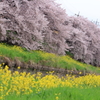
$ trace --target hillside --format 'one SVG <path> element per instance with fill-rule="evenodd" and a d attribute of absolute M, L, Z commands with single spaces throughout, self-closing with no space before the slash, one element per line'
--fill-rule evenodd
<path fill-rule="evenodd" d="M 56 55 L 52 53 L 48 53 L 43 51 L 28 51 L 24 48 L 22 48 L 18 46 L 11 46 L 4 44 L 0 44 L 0 64 L 1 64 L 5 67 L 7 64 L 12 71 L 13 68 L 13 71 L 18 69 L 17 68 L 17 67 L 21 67 L 19 68 L 23 71 L 26 71 L 24 70 L 34 73 L 36 70 L 36 72 L 40 71 L 42 72 L 55 71 L 53 72 L 58 73 L 62 75 L 70 74 L 75 75 L 85 75 L 91 73 L 91 74 L 95 73 L 96 74 L 100 74 L 100 68 L 96 67 L 76 61 L 69 56 L 68 55 L 62 56 Z"/>

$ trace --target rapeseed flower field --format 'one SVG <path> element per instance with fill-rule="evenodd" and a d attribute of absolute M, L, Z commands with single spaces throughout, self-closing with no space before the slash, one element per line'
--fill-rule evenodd
<path fill-rule="evenodd" d="M 16 71 L 12 72 L 10 71 L 8 66 L 5 66 L 5 68 L 2 67 L 3 64 L 0 64 L 0 100 L 100 100 L 99 92 L 100 86 L 100 75 L 90 74 L 89 74 L 85 76 L 75 77 L 76 76 L 67 75 L 64 77 L 59 77 L 54 74 L 52 73 L 54 72 L 48 72 L 47 75 L 44 76 L 43 74 L 39 72 L 35 74 L 34 74 L 23 72 Z M 18 70 L 21 68 L 19 67 L 16 69 Z"/>

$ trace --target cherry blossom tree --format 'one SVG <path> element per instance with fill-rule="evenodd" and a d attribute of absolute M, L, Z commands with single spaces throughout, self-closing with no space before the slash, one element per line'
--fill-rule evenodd
<path fill-rule="evenodd" d="M 55 3 L 54 0 L 0 0 L 0 42 L 5 42 L 9 44 L 18 45 L 24 47 L 29 50 L 43 50 L 48 52 L 62 55 L 66 54 L 66 50 L 67 51 L 71 52 L 74 56 L 75 59 L 83 62 L 97 66 L 100 66 L 100 37 L 99 39 L 100 33 L 100 29 L 94 24 L 92 22 L 81 16 L 71 16 L 71 17 L 67 15 L 65 10 L 61 8 L 59 4 Z"/>

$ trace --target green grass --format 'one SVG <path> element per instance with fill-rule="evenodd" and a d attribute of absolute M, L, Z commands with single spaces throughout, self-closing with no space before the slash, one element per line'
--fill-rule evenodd
<path fill-rule="evenodd" d="M 7 96 L 6 97 L 4 100 L 100 100 L 100 87 L 98 88 L 99 87 L 93 88 L 89 88 L 85 89 L 77 88 L 63 87 L 58 87 L 56 88 L 52 88 L 44 90 L 41 91 L 37 93 L 33 93 L 28 95 L 19 95 L 17 96 L 16 94 L 12 94 Z M 58 99 L 57 98 L 58 96 Z"/>
<path fill-rule="evenodd" d="M 22 48 L 18 46 L 12 46 L 4 44 L 0 44 L 0 55 L 6 56 L 12 59 L 16 58 L 16 57 L 20 59 L 22 61 L 27 62 L 31 60 L 32 61 L 37 64 L 39 64 L 43 66 L 54 67 L 64 68 L 66 69 L 73 70 L 84 71 L 89 72 L 100 73 L 100 69 L 93 66 L 78 62 L 79 61 L 76 61 L 70 57 L 66 55 L 67 56 L 61 56 L 50 53 L 49 53 L 42 51 L 28 51 L 24 48 Z"/>

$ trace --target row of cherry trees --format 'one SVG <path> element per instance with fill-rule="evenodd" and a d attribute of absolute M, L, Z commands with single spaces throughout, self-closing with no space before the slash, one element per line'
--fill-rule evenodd
<path fill-rule="evenodd" d="M 10 44 L 18 45 L 26 48 L 29 50 L 39 50 L 41 49 L 48 52 L 59 54 L 61 55 L 66 54 L 66 50 L 67 51 L 71 52 L 74 56 L 75 59 L 83 62 L 98 66 L 100 66 L 100 37 L 99 39 L 100 33 L 100 29 L 94 24 L 85 18 L 81 16 L 71 16 L 71 17 L 67 15 L 65 10 L 60 7 L 59 4 L 55 3 L 54 0 L 1 0 L 0 3 L 0 42 L 6 42 Z"/>

